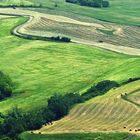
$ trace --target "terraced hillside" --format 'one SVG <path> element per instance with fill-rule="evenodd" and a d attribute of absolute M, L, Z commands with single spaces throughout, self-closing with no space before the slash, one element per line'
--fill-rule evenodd
<path fill-rule="evenodd" d="M 68 116 L 65 117 L 59 121 L 55 122 L 53 126 L 46 126 L 41 129 L 40 132 L 44 134 L 45 133 L 53 133 L 80 132 L 111 131 L 131 132 L 140 133 L 137 129 L 140 129 L 140 106 L 138 106 L 134 103 L 124 99 L 125 93 L 130 94 L 134 96 L 140 92 L 140 81 L 136 81 L 136 82 L 131 83 L 116 89 L 109 91 L 106 95 L 94 98 L 83 104 L 78 105 L 73 108 L 70 112 Z"/>

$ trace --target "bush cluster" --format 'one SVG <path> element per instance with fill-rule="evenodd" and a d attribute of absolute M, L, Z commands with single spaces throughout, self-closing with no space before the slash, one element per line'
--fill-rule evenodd
<path fill-rule="evenodd" d="M 1 114 L 0 116 L 0 120 L 2 120 L 0 126 L 0 136 L 8 136 L 13 139 L 17 139 L 17 135 L 24 131 L 30 130 L 34 130 L 39 129 L 41 128 L 43 124 L 51 124 L 53 120 L 57 120 L 63 117 L 68 114 L 69 110 L 71 107 L 73 105 L 77 103 L 83 102 L 83 101 L 82 97 L 78 94 L 75 94 L 71 93 L 63 96 L 61 95 L 55 95 L 51 97 L 48 101 L 48 106 L 41 108 L 38 110 L 33 111 L 25 113 L 20 110 L 20 109 L 16 107 L 14 108 L 6 115 Z"/>
<path fill-rule="evenodd" d="M 82 95 L 85 100 L 88 100 L 94 97 L 105 94 L 106 92 L 113 88 L 121 86 L 115 81 L 105 80 L 103 81 L 102 81 L 98 83 L 95 85 L 94 85 L 89 89 Z"/>
<path fill-rule="evenodd" d="M 122 83 L 122 85 L 130 83 L 135 81 L 140 80 L 140 77 L 136 77 L 134 78 L 130 78 L 126 81 Z"/>
<path fill-rule="evenodd" d="M 18 138 L 18 134 L 19 134 L 25 131 L 32 130 L 40 129 L 44 124 L 47 125 L 53 124 L 52 123 L 52 121 L 57 120 L 67 115 L 71 107 L 77 103 L 81 103 L 96 96 L 101 95 L 105 93 L 112 88 L 120 86 L 119 85 L 117 82 L 108 80 L 104 80 L 106 81 L 102 81 L 93 86 L 86 92 L 82 95 L 81 95 L 77 93 L 71 93 L 61 96 L 63 95 L 60 95 L 56 94 L 48 99 L 48 103 L 46 102 L 47 105 L 44 107 L 34 110 L 28 112 L 24 112 L 20 109 L 16 107 L 11 110 L 5 115 L 4 116 L 1 112 L 0 115 L 0 139 L 5 136 L 14 139 L 12 140 L 17 140 Z M 9 77 L 5 76 L 7 77 L 4 76 L 5 81 L 9 81 L 7 83 L 11 83 L 9 80 Z M 0 74 L 3 75 L 3 73 Z"/>
<path fill-rule="evenodd" d="M 50 37 L 40 36 L 32 35 L 20 34 L 16 34 L 15 31 L 14 33 L 12 29 L 11 34 L 18 36 L 19 37 L 21 37 L 26 39 L 35 40 L 45 40 L 43 41 L 50 40 L 54 41 L 67 42 L 71 42 L 71 38 L 65 37 L 56 36 L 55 38 L 54 36 Z"/>
<path fill-rule="evenodd" d="M 16 9 L 18 7 L 25 7 L 32 8 L 33 7 L 38 8 L 42 8 L 43 7 L 42 4 L 34 5 L 36 4 L 32 5 L 26 5 L 22 4 L 16 5 L 12 4 L 14 5 L 0 5 L 1 8 L 11 8 Z"/>
<path fill-rule="evenodd" d="M 108 1 L 102 0 L 66 0 L 66 2 L 77 4 L 80 4 L 82 6 L 87 6 L 99 8 L 104 7 L 109 7 L 110 5 Z"/>
<path fill-rule="evenodd" d="M 12 96 L 12 84 L 11 80 L 8 75 L 6 75 L 2 72 L 0 70 L 0 100 L 2 100 L 8 97 Z"/>
<path fill-rule="evenodd" d="M 71 39 L 67 37 L 62 37 L 58 36 L 56 37 L 52 37 L 49 39 L 56 41 L 69 42 L 71 41 Z"/>

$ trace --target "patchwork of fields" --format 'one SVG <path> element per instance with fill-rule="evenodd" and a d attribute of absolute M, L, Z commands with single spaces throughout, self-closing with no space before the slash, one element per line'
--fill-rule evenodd
<path fill-rule="evenodd" d="M 45 126 L 39 131 L 42 133 L 53 133 L 82 132 L 109 131 L 134 132 L 140 127 L 140 118 L 139 120 L 140 114 L 140 106 L 139 106 L 128 100 L 124 100 L 122 96 L 126 96 L 125 93 L 133 95 L 134 93 L 134 96 L 140 92 L 140 81 L 138 81 L 126 85 L 121 87 L 122 88 L 113 89 L 103 96 L 97 97 L 94 99 L 92 99 L 83 104 L 78 105 L 72 109 L 68 116 L 59 121 L 55 122 L 53 126 Z M 137 97 L 137 101 L 136 99 L 131 99 L 134 100 L 137 104 L 140 99 L 140 97 Z M 140 133 L 140 132 L 136 132 L 136 133 Z"/>
<path fill-rule="evenodd" d="M 110 0 L 111 4 L 110 8 L 103 8 L 99 9 L 86 7 L 67 3 L 62 0 L 55 1 L 49 0 L 13 0 L 0 0 L 0 5 L 12 5 L 10 4 L 29 6 L 31 5 L 35 8 L 0 8 L 0 39 L 0 71 L 2 71 L 10 76 L 14 84 L 14 95 L 6 100 L 0 101 L 0 112 L 6 113 L 13 107 L 17 106 L 25 112 L 35 110 L 47 105 L 47 100 L 56 93 L 60 94 L 75 93 L 77 92 L 81 94 L 98 82 L 104 80 L 114 80 L 121 83 L 130 78 L 140 77 L 140 18 L 139 14 L 140 4 L 139 0 L 132 1 L 118 0 Z M 139 140 L 140 130 L 140 101 L 140 81 L 136 81 L 111 90 L 104 95 L 96 97 L 84 103 L 76 105 L 70 110 L 69 114 L 60 120 L 53 122 L 53 125 L 45 125 L 39 130 L 28 132 L 21 134 L 21 138 L 25 140 L 91 140 Z M 31 40 L 22 38 L 12 35 L 10 31 L 21 34 L 43 36 L 47 37 L 54 36 L 66 36 L 71 38 L 73 42 L 69 43 L 55 42 L 51 41 Z M 57 8 L 53 5 L 57 3 Z M 37 7 L 41 4 L 42 8 Z M 16 15 L 22 15 L 19 17 Z"/>
<path fill-rule="evenodd" d="M 76 17 L 80 15 L 82 16 L 94 18 L 106 21 L 124 24 L 130 25 L 134 25 L 139 26 L 140 20 L 139 16 L 140 2 L 139 0 L 135 0 L 135 2 L 131 0 L 110 0 L 111 6 L 110 8 L 100 8 L 102 9 L 91 8 L 83 6 L 82 7 L 77 5 L 66 3 L 65 0 L 24 0 L 1 0 L 0 3 L 0 5 L 12 5 L 10 4 L 23 5 L 27 6 L 31 5 L 36 6 L 41 4 L 46 8 L 35 8 L 35 11 L 48 12 L 46 13 L 50 12 L 57 15 L 59 14 L 61 15 L 65 15 L 71 17 Z M 58 7 L 55 7 L 55 1 L 58 5 Z"/>
<path fill-rule="evenodd" d="M 140 31 L 139 27 L 129 26 L 118 25 L 116 24 L 105 22 L 97 20 L 94 20 L 94 22 L 83 22 L 70 18 L 63 16 L 52 15 L 48 14 L 44 14 L 37 12 L 27 10 L 7 8 L 3 8 L 5 9 L 0 9 L 0 13 L 4 14 L 8 14 L 17 15 L 25 15 L 23 16 L 29 15 L 30 19 L 24 24 L 14 29 L 13 33 L 21 37 L 27 36 L 50 37 L 65 36 L 71 38 L 73 42 L 80 43 L 88 45 L 90 45 L 102 48 L 109 50 L 127 54 L 134 55 L 140 55 L 139 43 L 140 41 L 139 39 Z"/>
<path fill-rule="evenodd" d="M 10 31 L 15 25 L 25 21 L 27 19 L 21 18 L 13 18 L 11 19 L 5 19 L 0 23 L 0 27 L 1 31 L 0 36 L 1 37 L 0 44 L 1 48 L 0 53 L 0 69 L 5 72 L 9 74 L 15 84 L 15 95 L 11 98 L 1 102 L 0 103 L 1 108 L 0 111 L 3 112 L 10 109 L 11 107 L 16 105 L 22 108 L 27 110 L 42 106 L 47 104 L 47 100 L 52 94 L 57 93 L 64 94 L 70 92 L 81 92 L 89 88 L 92 84 L 104 79 L 117 80 L 115 81 L 121 82 L 128 79 L 128 77 L 139 77 L 139 72 L 140 66 L 139 64 L 140 58 L 138 57 L 119 54 L 104 50 L 85 46 L 72 43 L 60 43 L 44 41 L 35 41 L 22 39 L 14 36 L 10 34 Z"/>

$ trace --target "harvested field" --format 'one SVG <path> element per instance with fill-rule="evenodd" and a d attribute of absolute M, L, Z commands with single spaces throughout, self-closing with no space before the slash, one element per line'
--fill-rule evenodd
<path fill-rule="evenodd" d="M 136 96 L 134 95 L 140 92 L 140 81 L 138 81 L 126 85 L 116 89 L 109 91 L 106 95 L 94 98 L 83 104 L 78 105 L 73 108 L 70 112 L 69 115 L 59 121 L 55 122 L 53 126 L 46 126 L 39 130 L 42 133 L 52 133 L 81 132 L 109 131 L 113 131 L 130 132 L 131 129 L 135 134 L 135 130 L 136 130 L 140 128 L 140 119 L 139 121 L 140 115 L 140 107 L 139 107 L 131 102 L 128 101 L 123 99 L 122 96 L 125 96 L 125 93 L 134 93 L 132 94 L 135 98 Z M 140 133 L 140 132 L 136 132 L 136 133 Z"/>
<path fill-rule="evenodd" d="M 140 65 L 139 66 L 140 58 L 137 56 L 132 56 L 120 54 L 97 48 L 91 47 L 87 45 L 83 45 L 74 43 L 62 43 L 46 41 L 33 40 L 29 40 L 17 37 L 10 34 L 10 30 L 16 25 L 20 25 L 26 21 L 26 18 L 21 17 L 19 18 L 5 19 L 1 20 L 0 25 L 0 38 L 1 36 L 0 45 L 1 46 L 0 53 L 0 69 L 4 72 L 9 74 L 14 83 L 16 83 L 15 89 L 16 95 L 0 103 L 1 108 L 0 112 L 4 112 L 8 110 L 15 105 L 25 110 L 31 110 L 46 105 L 47 99 L 55 93 L 65 94 L 71 92 L 82 92 L 86 90 L 93 84 L 106 79 L 115 80 L 121 82 L 126 80 L 131 77 L 139 77 L 139 73 Z M 9 45 L 4 45 L 7 43 Z"/>
<path fill-rule="evenodd" d="M 122 53 L 124 53 L 132 55 L 140 55 L 140 49 L 139 51 L 140 41 L 139 37 L 140 35 L 140 28 L 135 26 L 117 25 L 119 24 L 105 22 L 97 20 L 94 20 L 94 23 L 90 22 L 83 22 L 73 19 L 67 17 L 54 15 L 46 14 L 41 13 L 28 10 L 23 10 L 18 8 L 16 9 L 0 9 L 0 13 L 14 14 L 19 13 L 19 15 L 22 15 L 31 16 L 32 20 L 31 18 L 26 24 L 22 25 L 18 28 L 16 28 L 15 33 L 17 32 L 21 34 L 32 35 L 41 36 L 45 37 L 56 36 L 67 36 L 71 38 L 73 42 L 84 44 L 92 45 L 106 49 Z"/>
<path fill-rule="evenodd" d="M 140 29 L 139 27 L 129 26 L 118 25 L 113 23 L 101 22 L 96 21 L 98 24 L 94 26 L 90 25 L 91 24 L 87 25 L 74 23 L 69 22 L 57 21 L 50 19 L 42 17 L 41 19 L 36 22 L 32 23 L 28 26 L 25 28 L 27 32 L 25 33 L 29 34 L 34 31 L 39 34 L 40 34 L 43 32 L 44 35 L 49 36 L 48 32 L 54 34 L 54 36 L 58 35 L 63 36 L 67 36 L 72 38 L 72 40 L 78 39 L 82 39 L 86 42 L 89 41 L 95 43 L 93 42 L 97 42 L 101 41 L 105 43 L 121 46 L 125 46 L 129 47 L 140 48 L 140 37 L 139 39 L 140 33 Z"/>

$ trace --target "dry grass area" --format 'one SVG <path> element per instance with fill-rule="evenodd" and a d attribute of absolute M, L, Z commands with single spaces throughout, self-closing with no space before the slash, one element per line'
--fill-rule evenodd
<path fill-rule="evenodd" d="M 140 131 L 135 132 L 135 130 L 140 129 L 140 107 L 122 98 L 122 94 L 124 96 L 125 93 L 133 95 L 135 97 L 137 97 L 139 92 L 140 92 L 140 81 L 138 81 L 126 85 L 116 89 L 114 89 L 110 91 L 106 94 L 102 96 L 97 97 L 90 100 L 85 103 L 76 106 L 70 111 L 69 115 L 65 117 L 59 121 L 55 122 L 52 126 L 45 126 L 40 130 L 36 132 L 47 133 L 55 133 L 74 132 L 86 132 L 107 131 L 114 131 L 129 132 L 133 132 L 137 134 L 139 134 Z"/>
<path fill-rule="evenodd" d="M 70 37 L 74 40 L 81 39 L 82 39 L 85 41 L 97 42 L 102 41 L 102 42 L 120 46 L 125 46 L 129 47 L 140 48 L 140 37 L 139 39 L 140 33 L 140 29 L 139 27 L 129 26 L 119 25 L 112 23 L 103 22 L 95 21 L 97 22 L 95 25 L 95 26 L 91 24 L 87 25 L 83 24 L 77 24 L 77 22 L 73 23 L 69 22 L 58 21 L 51 19 L 50 19 L 47 17 L 41 17 L 37 22 L 31 23 L 27 28 L 26 26 L 27 33 L 29 33 L 35 31 L 36 31 L 36 34 L 41 34 L 42 31 L 43 33 L 43 34 L 47 36 L 49 35 L 48 32 L 50 32 L 54 34 L 54 35 L 58 35 L 62 36 L 62 35 Z"/>
<path fill-rule="evenodd" d="M 140 91 L 138 91 L 134 93 L 127 96 L 127 100 L 128 99 L 133 102 L 139 105 L 140 107 Z"/>
<path fill-rule="evenodd" d="M 140 53 L 140 49 L 139 51 L 140 45 L 140 37 L 139 39 L 140 33 L 140 28 L 135 26 L 118 25 L 118 24 L 100 21 L 98 20 L 94 20 L 94 22 L 90 22 L 80 21 L 70 18 L 62 16 L 53 15 L 41 13 L 33 11 L 22 9 L 16 8 L 18 9 L 7 8 L 3 8 L 5 9 L 0 9 L 0 13 L 24 15 L 33 17 L 26 23 L 27 24 L 21 25 L 19 29 L 18 27 L 18 32 L 22 34 L 22 33 L 30 35 L 45 36 L 49 37 L 52 36 L 67 36 L 71 38 L 73 42 L 75 42 L 83 44 L 93 45 L 99 47 L 110 50 L 128 54 L 132 55 L 139 55 Z"/>

